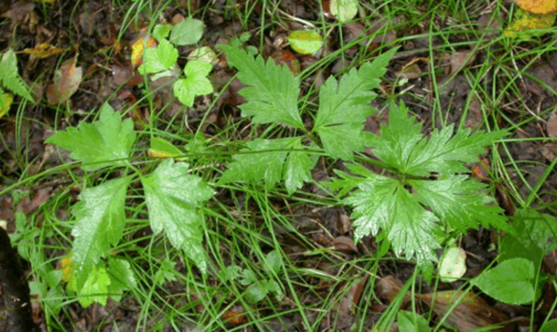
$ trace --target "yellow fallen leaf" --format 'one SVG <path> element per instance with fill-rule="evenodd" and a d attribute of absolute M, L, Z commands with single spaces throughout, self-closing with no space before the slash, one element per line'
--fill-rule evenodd
<path fill-rule="evenodd" d="M 61 259 L 60 264 L 62 271 L 62 280 L 69 282 L 72 280 L 73 276 L 74 265 L 72 260 L 70 254 L 68 254 Z"/>
<path fill-rule="evenodd" d="M 56 54 L 60 53 L 65 50 L 54 46 L 47 43 L 41 43 L 43 44 L 38 45 L 34 48 L 28 48 L 23 50 L 23 53 L 28 54 L 30 54 L 38 58 L 46 58 Z"/>
<path fill-rule="evenodd" d="M 9 93 L 3 93 L 1 97 L 2 97 L 2 100 L 0 102 L 0 118 L 9 110 L 11 105 L 13 101 L 13 94 Z"/>
<path fill-rule="evenodd" d="M 551 13 L 557 11 L 557 0 L 514 0 L 519 7 L 532 13 L 539 14 L 544 14 Z"/>
<path fill-rule="evenodd" d="M 144 38 L 140 38 L 132 44 L 132 51 L 131 62 L 134 67 L 140 65 L 142 62 L 142 55 L 145 48 L 146 47 L 148 48 L 153 46 L 157 44 L 154 38 L 150 37 L 146 37 Z"/>
<path fill-rule="evenodd" d="M 516 12 L 513 20 L 504 33 L 505 36 L 513 38 L 529 39 L 530 38 L 537 35 L 543 34 L 544 33 L 537 30 L 547 29 L 552 27 L 555 21 L 557 16 L 555 13 L 545 14 L 536 14 L 521 8 L 519 8 Z"/>

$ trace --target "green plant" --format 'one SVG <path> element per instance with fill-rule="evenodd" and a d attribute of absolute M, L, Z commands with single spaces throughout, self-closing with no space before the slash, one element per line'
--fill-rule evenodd
<path fill-rule="evenodd" d="M 141 170 L 132 165 L 129 159 L 132 148 L 136 140 L 136 134 L 131 119 L 122 120 L 120 116 L 106 103 L 100 111 L 99 120 L 90 124 L 82 122 L 77 128 L 71 127 L 50 137 L 47 141 L 72 152 L 70 157 L 75 160 L 81 162 L 81 168 L 86 171 L 94 171 L 107 167 L 124 167 L 124 175 L 118 178 L 105 181 L 98 185 L 83 189 L 80 195 L 80 201 L 71 208 L 76 220 L 72 233 L 75 238 L 71 255 L 73 275 L 68 279 L 71 289 L 84 298 L 81 303 L 85 305 L 90 304 L 92 294 L 103 293 L 119 295 L 124 288 L 133 288 L 133 275 L 126 262 L 111 254 L 112 248 L 121 240 L 126 223 L 125 204 L 128 188 L 138 177 L 143 186 L 146 204 L 149 211 L 150 226 L 155 234 L 164 232 L 172 245 L 181 250 L 205 273 L 207 269 L 207 256 L 202 246 L 202 232 L 203 216 L 198 213 L 199 206 L 213 196 L 213 192 L 199 177 L 190 174 L 188 164 L 167 159 L 161 162 L 155 170 L 147 175 Z M 92 300 L 103 303 L 107 297 L 97 297 Z M 108 266 L 101 260 L 104 256 L 108 261 Z M 131 170 L 133 175 L 127 175 Z"/>
<path fill-rule="evenodd" d="M 330 77 L 320 89 L 320 103 L 312 129 L 307 129 L 301 117 L 298 101 L 300 90 L 300 82 L 286 66 L 279 67 L 271 60 L 265 62 L 261 56 L 255 58 L 243 49 L 227 45 L 219 46 L 226 52 L 228 63 L 238 69 L 238 79 L 248 86 L 239 92 L 248 102 L 240 106 L 243 115 L 251 117 L 252 123 L 261 124 L 286 125 L 303 134 L 299 136 L 275 139 L 257 139 L 247 143 L 247 148 L 240 154 L 234 156 L 234 160 L 219 181 L 219 185 L 239 181 L 256 181 L 265 180 L 266 189 L 274 187 L 279 181 L 284 180 L 287 192 L 291 194 L 305 183 L 311 181 L 310 172 L 316 161 L 313 154 L 325 152 L 328 157 L 352 161 L 355 153 L 363 151 L 367 136 L 363 131 L 363 124 L 367 116 L 371 115 L 374 111 L 368 104 L 377 96 L 371 90 L 379 85 L 379 79 L 385 72 L 385 67 L 395 50 L 390 51 L 378 57 L 371 63 L 365 63 L 359 70 L 353 69 L 337 81 L 334 77 Z M 310 144 L 303 144 L 308 139 Z"/>
<path fill-rule="evenodd" d="M 419 265 L 436 259 L 431 250 L 439 246 L 434 234 L 443 235 L 454 230 L 462 233 L 481 224 L 509 230 L 500 208 L 490 205 L 492 199 L 480 193 L 484 186 L 462 174 L 469 172 L 464 163 L 474 161 L 484 148 L 507 134 L 503 131 L 471 134 L 470 130 L 460 130 L 453 136 L 453 126 L 433 132 L 429 141 L 421 133 L 421 125 L 414 123 L 415 118 L 408 118 L 406 106 L 392 105 L 389 119 L 390 127 L 382 126 L 380 138 L 363 131 L 363 123 L 375 110 L 368 105 L 377 96 L 372 90 L 378 86 L 386 65 L 396 48 L 336 79 L 330 76 L 320 88 L 319 105 L 314 115 L 309 108 L 299 108 L 300 80 L 285 66 L 279 67 L 271 60 L 265 61 L 236 46 L 222 45 L 229 63 L 239 69 L 238 79 L 248 86 L 241 91 L 247 102 L 240 107 L 244 116 L 251 117 L 252 123 L 270 125 L 263 136 L 247 142 L 241 154 L 233 154 L 233 160 L 217 182 L 221 186 L 235 182 L 264 182 L 267 191 L 283 181 L 287 192 L 290 196 L 305 183 L 312 181 L 311 172 L 319 155 L 351 162 L 356 159 L 385 168 L 381 176 L 358 164 L 346 164 L 352 174 L 337 172 L 338 178 L 327 184 L 331 189 L 339 191 L 338 196 L 349 195 L 343 202 L 354 207 L 356 240 L 371 233 L 384 241 L 383 251 L 391 242 L 397 256 L 405 252 L 408 260 L 416 256 Z M 126 219 L 124 207 L 129 186 L 138 179 L 142 185 L 151 228 L 155 234 L 163 232 L 174 247 L 184 251 L 204 274 L 208 271 L 209 260 L 203 248 L 203 216 L 198 209 L 215 194 L 199 177 L 192 175 L 186 163 L 173 161 L 180 158 L 181 152 L 169 142 L 153 136 L 149 156 L 165 158 L 152 173 L 149 168 L 137 169 L 129 158 L 137 137 L 131 119 L 123 120 L 109 105 L 103 105 L 98 121 L 57 133 L 46 141 L 72 152 L 70 158 L 81 162 L 82 170 L 93 172 L 108 167 L 121 167 L 121 176 L 83 190 L 78 203 L 72 209 L 76 222 L 72 232 L 75 238 L 71 258 L 75 266 L 70 285 L 89 304 L 92 299 L 101 303 L 107 299 L 92 294 L 110 293 L 112 260 L 118 258 L 109 254 L 122 238 Z M 177 54 L 171 43 L 162 39 L 158 48 L 146 51 L 144 65 L 139 69 L 144 73 L 162 73 L 173 67 Z M 248 297 L 256 303 L 270 291 L 279 294 L 280 288 L 272 279 L 259 280 L 244 270 L 241 283 L 248 287 Z M 286 126 L 299 135 L 280 138 L 268 138 L 278 126 Z M 372 147 L 380 162 L 360 157 L 365 147 Z M 311 127 L 301 119 L 304 113 L 314 118 Z M 271 268 L 266 271 L 275 275 L 279 269 Z M 169 276 L 159 275 L 159 282 Z M 131 274 L 122 274 L 125 280 Z"/>
<path fill-rule="evenodd" d="M 346 165 L 348 169 L 353 175 L 336 170 L 338 177 L 328 187 L 340 191 L 341 196 L 358 187 L 343 202 L 354 207 L 354 224 L 356 241 L 369 234 L 377 235 L 381 229 L 384 234 L 380 239 L 391 243 L 397 256 L 404 252 L 408 259 L 415 256 L 419 264 L 437 260 L 432 250 L 440 247 L 435 234 L 441 235 L 445 232 L 457 231 L 462 234 L 471 228 L 476 228 L 480 225 L 508 231 L 512 231 L 501 214 L 504 210 L 493 204 L 493 199 L 481 193 L 486 186 L 463 174 L 470 172 L 463 163 L 476 161 L 477 155 L 484 152 L 483 147 L 490 145 L 506 135 L 506 131 L 482 132 L 471 133 L 470 129 L 460 130 L 453 136 L 453 124 L 440 130 L 434 130 L 429 140 L 421 134 L 421 125 L 414 123 L 415 117 L 408 118 L 405 104 L 398 106 L 392 103 L 389 115 L 389 126 L 381 126 L 381 136 L 372 136 L 368 142 L 375 155 L 384 162 L 383 166 L 388 173 L 378 175 L 359 164 Z"/>
<path fill-rule="evenodd" d="M 289 195 L 311 179 L 310 172 L 315 162 L 310 153 L 324 153 L 329 158 L 353 161 L 356 153 L 362 152 L 367 145 L 382 162 L 367 161 L 385 168 L 385 173 L 379 176 L 358 163 L 345 165 L 354 175 L 336 171 L 339 177 L 327 185 L 341 196 L 351 192 L 343 202 L 354 207 L 354 224 L 356 241 L 367 235 L 383 233 L 378 239 L 391 243 L 396 255 L 405 253 L 408 260 L 415 256 L 419 264 L 437 260 L 432 250 L 440 246 L 434 235 L 454 230 L 463 233 L 480 225 L 511 231 L 500 208 L 491 204 L 493 199 L 480 193 L 485 187 L 464 174 L 470 171 L 463 164 L 475 161 L 485 148 L 508 134 L 504 131 L 482 132 L 471 133 L 470 129 L 460 130 L 453 137 L 453 125 L 434 131 L 428 141 L 421 133 L 422 126 L 414 123 L 416 117 L 408 118 L 406 106 L 392 104 L 389 119 L 389 127 L 381 126 L 381 137 L 363 132 L 363 122 L 374 111 L 368 104 L 376 96 L 371 90 L 378 86 L 386 64 L 395 50 L 383 54 L 372 63 L 364 63 L 360 69 L 352 69 L 339 80 L 330 77 L 320 88 L 318 109 L 311 129 L 306 128 L 298 108 L 299 82 L 287 68 L 276 66 L 273 61 L 265 61 L 260 57 L 254 58 L 242 49 L 230 46 L 221 46 L 230 64 L 238 69 L 238 80 L 249 86 L 239 92 L 248 100 L 241 108 L 243 115 L 252 117 L 253 123 L 289 126 L 305 135 L 278 139 L 257 139 L 247 143 L 247 147 L 235 159 L 219 180 L 219 184 L 241 181 L 264 181 L 267 191 L 283 179 Z M 310 140 L 309 145 L 301 143 Z"/>
<path fill-rule="evenodd" d="M 156 25 L 153 34 L 160 43 L 155 47 L 146 49 L 143 54 L 143 63 L 138 69 L 142 75 L 152 74 L 151 80 L 155 81 L 163 77 L 179 77 L 181 69 L 177 65 L 178 55 L 178 51 L 174 45 L 185 45 L 194 44 L 201 38 L 204 26 L 200 20 L 188 19 L 173 27 L 169 25 Z M 188 61 L 183 71 L 185 78 L 178 78 L 173 84 L 173 92 L 180 102 L 188 107 L 193 106 L 195 97 L 208 94 L 213 93 L 214 89 L 211 83 L 207 78 L 213 67 L 211 62 L 206 62 L 201 59 Z M 164 38 L 170 33 L 170 41 Z"/>
<path fill-rule="evenodd" d="M 219 278 L 224 282 L 240 279 L 240 284 L 244 286 L 249 286 L 246 290 L 246 300 L 250 303 L 254 304 L 262 300 L 271 292 L 275 293 L 275 297 L 280 300 L 283 296 L 282 290 L 279 284 L 273 279 L 279 274 L 282 264 L 280 252 L 273 250 L 267 254 L 264 263 L 264 270 L 266 271 L 268 278 L 264 279 L 258 279 L 255 273 L 250 270 L 242 268 L 236 265 L 229 266 L 219 272 Z"/>
<path fill-rule="evenodd" d="M 526 304 L 538 299 L 541 294 L 541 290 L 547 278 L 544 272 L 540 273 L 543 257 L 557 249 L 554 239 L 557 237 L 557 218 L 549 215 L 540 213 L 534 210 L 518 210 L 512 223 L 513 234 L 507 234 L 503 241 L 500 249 L 499 264 L 471 281 L 471 283 L 493 298 L 508 304 Z"/>

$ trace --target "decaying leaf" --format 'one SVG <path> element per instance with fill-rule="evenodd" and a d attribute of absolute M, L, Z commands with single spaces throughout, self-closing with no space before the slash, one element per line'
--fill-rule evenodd
<path fill-rule="evenodd" d="M 293 53 L 288 50 L 277 50 L 269 56 L 274 60 L 276 64 L 280 66 L 286 64 L 291 71 L 296 75 L 300 73 L 301 69 L 301 65 L 299 61 Z"/>
<path fill-rule="evenodd" d="M 72 280 L 74 272 L 74 264 L 71 258 L 71 254 L 68 254 L 61 259 L 60 264 L 63 273 L 62 276 L 62 280 L 69 282 Z"/>
<path fill-rule="evenodd" d="M 132 49 L 131 64 L 134 66 L 139 66 L 142 62 L 142 57 L 144 49 L 152 47 L 156 45 L 156 40 L 151 37 L 147 36 L 147 37 L 140 38 L 133 43 L 132 45 Z"/>
<path fill-rule="evenodd" d="M 77 55 L 74 59 L 64 64 L 55 72 L 53 84 L 49 85 L 46 93 L 49 104 L 58 104 L 66 102 L 78 89 L 82 79 L 83 71 L 81 67 L 76 67 L 76 63 Z"/>
<path fill-rule="evenodd" d="M 60 48 L 58 48 L 50 44 L 46 43 L 43 43 L 38 45 L 33 48 L 28 48 L 23 50 L 23 53 L 27 54 L 31 54 L 37 58 L 46 58 L 60 53 L 64 51 L 64 49 Z"/>
<path fill-rule="evenodd" d="M 330 10 L 331 14 L 337 18 L 341 22 L 345 22 L 350 20 L 354 18 L 358 11 L 358 0 L 331 0 L 330 5 Z"/>
<path fill-rule="evenodd" d="M 513 0 L 519 7 L 532 13 L 539 14 L 546 14 L 551 13 L 557 11 L 557 0 Z"/>
<path fill-rule="evenodd" d="M 301 54 L 313 54 L 317 52 L 323 45 L 323 40 L 319 33 L 315 31 L 294 31 L 288 36 L 288 40 L 292 49 L 297 52 Z"/>
<path fill-rule="evenodd" d="M 446 322 L 455 327 L 459 331 L 464 332 L 487 327 L 496 324 L 508 321 L 509 317 L 497 308 L 491 306 L 481 298 L 469 291 L 460 301 L 460 304 L 457 305 L 447 317 Z M 444 317 L 454 305 L 457 300 L 464 294 L 460 291 L 446 291 L 433 294 L 416 295 L 428 305 L 433 305 L 433 311 L 440 317 Z M 501 328 L 489 330 L 493 332 L 507 332 L 514 331 L 514 324 L 507 324 Z"/>
<path fill-rule="evenodd" d="M 450 283 L 456 281 L 464 275 L 466 271 L 466 255 L 465 251 L 461 248 L 456 247 L 452 247 L 447 250 L 444 254 L 442 258 L 439 263 L 439 274 L 441 277 L 441 281 Z"/>
<path fill-rule="evenodd" d="M 548 120 L 546 124 L 546 127 L 548 136 L 555 138 L 557 138 L 557 113 L 553 113 Z"/>
<path fill-rule="evenodd" d="M 210 64 L 214 64 L 218 59 L 218 58 L 215 52 L 209 47 L 203 46 L 204 47 L 197 48 L 190 52 L 187 57 L 188 60 L 194 60 L 204 62 Z"/>
<path fill-rule="evenodd" d="M 0 104 L 0 118 L 5 114 L 7 113 L 10 108 L 13 101 L 14 96 L 10 93 L 3 93 L 0 97 L 1 97 Z"/>
<path fill-rule="evenodd" d="M 503 34 L 508 37 L 515 38 L 528 39 L 534 36 L 542 34 L 544 33 L 537 30 L 548 29 L 552 27 L 555 21 L 557 15 L 553 13 L 539 14 L 533 13 L 521 8 L 519 8 L 516 12 L 512 22 Z"/>
<path fill-rule="evenodd" d="M 376 294 L 388 303 L 392 303 L 395 298 L 398 294 L 404 285 L 400 280 L 392 276 L 388 276 L 379 280 L 376 284 Z M 400 307 L 405 307 L 411 300 L 411 295 L 407 293 L 404 298 L 403 302 Z"/>
<path fill-rule="evenodd" d="M 161 138 L 154 137 L 151 141 L 150 147 L 148 151 L 148 155 L 153 158 L 176 158 L 177 161 L 182 158 L 178 158 L 184 154 L 171 143 Z"/>

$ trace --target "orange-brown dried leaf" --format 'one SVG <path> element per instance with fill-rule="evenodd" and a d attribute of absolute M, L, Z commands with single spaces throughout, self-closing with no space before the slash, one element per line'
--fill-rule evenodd
<path fill-rule="evenodd" d="M 515 0 L 515 2 L 519 7 L 532 13 L 539 14 L 546 14 L 551 13 L 557 11 L 557 0 Z"/>
<path fill-rule="evenodd" d="M 454 326 L 460 331 L 469 331 L 482 328 L 509 321 L 509 317 L 499 309 L 491 306 L 481 298 L 469 291 L 460 301 L 460 304 L 451 311 L 446 321 L 450 324 Z M 446 291 L 433 294 L 416 295 L 430 306 L 433 304 L 433 310 L 439 317 L 443 317 L 452 307 L 458 299 L 462 296 L 463 292 L 459 291 Z M 496 332 L 509 332 L 514 331 L 514 323 L 509 323 L 498 329 L 490 330 Z"/>
<path fill-rule="evenodd" d="M 60 53 L 64 51 L 64 49 L 56 47 L 47 43 L 43 43 L 38 45 L 34 48 L 28 48 L 23 50 L 23 53 L 28 54 L 30 54 L 38 58 L 46 58 Z"/>
<path fill-rule="evenodd" d="M 393 276 L 387 276 L 384 278 L 379 280 L 376 284 L 375 290 L 377 295 L 388 303 L 392 303 L 397 295 L 398 295 L 404 284 L 398 279 Z M 411 295 L 407 293 L 404 297 L 401 307 L 404 308 L 411 300 Z"/>
<path fill-rule="evenodd" d="M 154 38 L 147 36 L 148 37 L 140 38 L 132 44 L 132 50 L 131 63 L 134 67 L 142 64 L 142 56 L 145 48 L 149 48 L 155 46 L 156 46 L 156 42 Z"/>
<path fill-rule="evenodd" d="M 83 69 L 80 67 L 76 67 L 76 57 L 72 62 L 64 64 L 55 72 L 53 84 L 49 85 L 46 93 L 49 104 L 58 104 L 63 103 L 69 99 L 78 89 L 82 79 L 83 73 Z"/>
<path fill-rule="evenodd" d="M 222 316 L 222 320 L 225 321 L 226 325 L 230 327 L 231 327 L 246 323 L 248 320 L 247 316 L 245 315 L 244 310 L 241 306 L 235 306 L 230 309 L 230 310 L 225 312 Z"/>
<path fill-rule="evenodd" d="M 276 64 L 280 66 L 284 64 L 286 64 L 291 71 L 296 75 L 300 73 L 301 69 L 301 66 L 299 61 L 293 53 L 287 50 L 277 50 L 271 54 L 271 58 L 273 58 Z"/>

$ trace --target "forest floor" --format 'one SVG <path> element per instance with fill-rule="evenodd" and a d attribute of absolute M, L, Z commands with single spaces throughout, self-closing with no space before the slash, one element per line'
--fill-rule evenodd
<path fill-rule="evenodd" d="M 331 74 L 337 77 L 395 47 L 399 47 L 389 64 L 372 106 L 378 110 L 366 120 L 365 130 L 377 134 L 387 120 L 391 101 L 404 102 L 422 124 L 424 135 L 449 125 L 476 130 L 508 129 L 512 135 L 469 167 L 509 217 L 517 210 L 532 209 L 556 216 L 557 173 L 548 171 L 557 154 L 557 115 L 554 111 L 557 100 L 557 29 L 523 42 L 502 36 L 512 16 L 513 4 L 490 0 L 461 1 L 457 0 L 423 1 L 419 0 L 361 1 L 357 16 L 348 22 L 340 23 L 328 8 L 333 1 L 295 1 L 105 0 L 37 2 L 4 0 L 0 2 L 0 51 L 15 50 L 21 76 L 32 89 L 35 105 L 16 97 L 9 112 L 0 118 L 0 220 L 5 221 L 27 271 L 33 299 L 33 319 L 45 331 L 397 331 L 396 315 L 399 308 L 423 315 L 433 331 L 466 331 L 490 327 L 497 331 L 535 331 L 547 318 L 554 318 L 555 291 L 549 282 L 536 305 L 508 305 L 483 294 L 467 282 L 491 266 L 498 255 L 503 233 L 479 227 L 453 241 L 466 252 L 466 274 L 454 283 L 441 282 L 437 276 L 431 284 L 417 277 L 404 298 L 397 297 L 401 288 L 415 276 L 415 264 L 389 253 L 376 260 L 377 244 L 370 235 L 355 245 L 350 211 L 318 183 L 331 179 L 333 168 L 344 169 L 341 162 L 321 157 L 311 175 L 313 179 L 290 197 L 282 190 L 265 191 L 259 183 L 220 188 L 206 207 L 206 249 L 212 259 L 224 265 L 235 264 L 262 277 L 262 261 L 278 245 L 283 253 L 285 297 L 279 299 L 270 295 L 255 304 L 245 302 L 246 285 L 221 283 L 215 275 L 204 279 L 179 250 L 172 249 L 162 236 L 155 236 L 147 223 L 147 211 L 134 188 L 128 195 L 126 238 L 113 250 L 130 262 L 138 284 L 117 302 L 110 298 L 105 306 L 95 303 L 84 309 L 61 280 L 49 284 L 48 277 L 62 270 L 62 261 L 72 247 L 71 230 L 75 220 L 71 210 L 83 188 L 104 177 L 98 173 L 89 175 L 73 165 L 66 152 L 44 142 L 58 130 L 93 121 L 104 102 L 133 121 L 140 137 L 136 147 L 145 149 L 153 132 L 178 145 L 189 144 L 200 132 L 204 139 L 234 151 L 234 142 L 249 140 L 259 130 L 242 116 L 239 106 L 246 102 L 238 92 L 243 86 L 217 46 L 239 37 L 263 56 L 299 72 L 303 94 L 316 91 Z M 175 24 L 190 16 L 204 22 L 203 38 L 195 45 L 180 46 L 178 64 L 183 67 L 187 55 L 198 46 L 207 46 L 219 54 L 209 78 L 216 93 L 196 98 L 194 107 L 185 107 L 173 96 L 169 86 L 148 85 L 132 62 L 132 43 L 149 34 L 157 23 Z M 292 31 L 314 29 L 326 38 L 323 47 L 313 55 L 302 55 L 289 48 L 287 37 Z M 59 69 L 66 63 L 82 69 L 82 77 L 52 87 L 56 75 L 73 75 Z M 460 299 L 458 307 L 437 292 L 465 290 L 480 294 L 476 299 Z M 231 156 L 216 155 L 197 162 L 197 169 L 218 170 Z M 62 50 L 43 58 L 22 52 L 46 43 Z M 553 252 L 544 258 L 544 272 L 553 277 L 557 270 L 557 258 Z M 209 170 L 201 176 L 212 184 Z M 428 306 L 434 297 L 437 305 Z"/>

